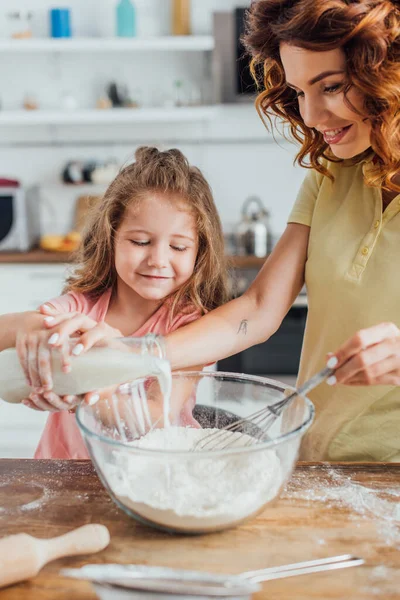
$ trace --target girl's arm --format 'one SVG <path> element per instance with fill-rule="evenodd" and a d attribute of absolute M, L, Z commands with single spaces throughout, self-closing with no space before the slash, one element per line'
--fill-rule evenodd
<path fill-rule="evenodd" d="M 304 284 L 304 275 L 310 227 L 293 223 L 288 225 L 277 245 L 249 289 L 240 297 L 212 311 L 200 319 L 169 334 L 166 338 L 167 356 L 174 371 L 195 364 L 207 364 L 235 354 L 251 346 L 266 340 L 278 329 L 282 321 Z"/>

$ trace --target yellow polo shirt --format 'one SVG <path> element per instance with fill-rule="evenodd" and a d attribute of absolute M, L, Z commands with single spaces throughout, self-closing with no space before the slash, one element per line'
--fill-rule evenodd
<path fill-rule="evenodd" d="M 382 215 L 381 189 L 367 187 L 364 181 L 364 174 L 371 164 L 372 156 L 358 165 L 348 166 L 344 163 L 324 163 L 335 178 L 334 182 L 314 171 L 310 171 L 304 181 L 288 221 L 310 226 L 310 234 L 305 274 L 309 309 L 300 364 L 299 383 L 303 382 L 325 366 L 327 352 L 334 351 L 358 330 L 387 321 L 400 325 L 400 195 L 393 199 Z M 332 387 L 323 383 L 308 395 L 316 407 L 315 421 L 303 441 L 300 458 L 306 460 L 400 461 L 400 387 L 388 386 L 372 386 L 352 387 L 338 384 Z"/>

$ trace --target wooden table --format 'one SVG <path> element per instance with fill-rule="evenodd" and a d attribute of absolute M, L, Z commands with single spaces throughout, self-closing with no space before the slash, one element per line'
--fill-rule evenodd
<path fill-rule="evenodd" d="M 26 532 L 38 537 L 52 537 L 84 524 L 95 522 L 105 524 L 111 532 L 111 544 L 102 553 L 84 557 L 63 559 L 48 564 L 34 580 L 0 590 L 0 600 L 95 600 L 96 596 L 89 583 L 59 577 L 58 572 L 63 567 L 78 567 L 88 563 L 136 563 L 198 569 L 226 573 L 234 573 L 315 558 L 350 553 L 366 558 L 366 566 L 266 583 L 255 599 L 292 600 L 318 599 L 389 600 L 400 598 L 400 508 L 397 522 L 388 520 L 388 515 L 395 515 L 400 498 L 400 464 L 339 464 L 299 463 L 287 489 L 277 503 L 250 522 L 236 529 L 220 533 L 194 537 L 168 535 L 138 524 L 114 505 L 97 477 L 90 461 L 43 461 L 2 459 L 0 463 L 0 531 L 2 535 Z M 343 490 L 343 502 L 318 500 L 336 486 Z M 366 505 L 358 499 L 360 488 L 357 484 L 369 487 Z M 357 510 L 346 507 L 353 493 Z"/>

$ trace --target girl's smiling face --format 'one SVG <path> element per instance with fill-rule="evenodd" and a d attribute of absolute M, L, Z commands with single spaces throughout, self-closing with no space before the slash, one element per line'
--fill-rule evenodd
<path fill-rule="evenodd" d="M 347 84 L 346 67 L 346 58 L 344 52 L 340 49 L 321 52 L 312 51 L 282 43 L 280 49 L 280 54 L 285 73 L 287 85 L 296 91 L 299 105 L 300 114 L 306 126 L 322 133 L 325 141 L 330 147 L 335 156 L 344 159 L 351 158 L 363 152 L 370 147 L 371 124 L 363 115 L 364 96 L 352 86 L 346 94 L 347 102 L 344 95 L 344 90 Z"/>
<path fill-rule="evenodd" d="M 152 301 L 160 301 L 181 287 L 192 275 L 196 260 L 198 248 L 198 238 L 195 217 L 187 208 L 182 198 L 151 191 L 138 205 L 128 207 L 116 235 L 115 244 L 115 266 L 118 278 L 118 285 L 125 285 L 143 298 Z"/>

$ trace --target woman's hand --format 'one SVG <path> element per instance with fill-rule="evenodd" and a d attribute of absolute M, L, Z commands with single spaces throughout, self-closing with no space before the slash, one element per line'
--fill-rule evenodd
<path fill-rule="evenodd" d="M 76 312 L 72 313 L 56 314 L 52 313 L 50 305 L 41 305 L 40 312 L 45 315 L 44 322 L 48 335 L 48 346 L 51 348 L 57 348 L 61 350 L 63 371 L 68 372 L 71 370 L 71 355 L 77 356 L 105 339 L 123 337 L 121 332 L 103 322 L 98 323 L 86 315 Z M 71 341 L 71 337 L 76 338 L 76 343 L 72 346 Z"/>
<path fill-rule="evenodd" d="M 400 329 L 393 323 L 382 323 L 359 331 L 338 349 L 334 354 L 329 356 L 328 365 L 333 367 L 337 364 L 335 376 L 329 379 L 328 383 L 333 384 L 337 383 L 362 386 L 371 385 L 389 385 L 400 386 Z"/>

